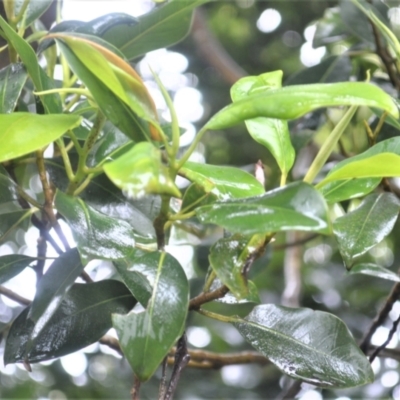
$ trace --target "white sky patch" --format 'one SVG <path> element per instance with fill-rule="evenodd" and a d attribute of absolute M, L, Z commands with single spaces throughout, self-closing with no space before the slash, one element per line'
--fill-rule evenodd
<path fill-rule="evenodd" d="M 83 352 L 77 352 L 70 354 L 61 358 L 61 363 L 64 369 L 69 375 L 76 377 L 82 375 L 86 371 L 87 365 L 87 358 Z"/>
<path fill-rule="evenodd" d="M 307 66 L 305 67 L 310 67 L 319 64 L 326 52 L 326 46 L 315 48 L 312 47 L 312 42 L 307 41 L 307 42 L 302 45 L 300 51 L 300 59 L 303 65 Z"/>
<path fill-rule="evenodd" d="M 258 29 L 262 32 L 264 33 L 268 33 L 272 32 L 278 28 L 282 20 L 281 14 L 276 10 L 271 8 L 263 11 L 258 19 L 256 24 Z"/>
<path fill-rule="evenodd" d="M 203 327 L 189 327 L 187 330 L 187 334 L 188 342 L 194 346 L 199 348 L 203 348 L 207 346 L 211 341 L 211 337 L 210 333 L 208 329 Z"/>

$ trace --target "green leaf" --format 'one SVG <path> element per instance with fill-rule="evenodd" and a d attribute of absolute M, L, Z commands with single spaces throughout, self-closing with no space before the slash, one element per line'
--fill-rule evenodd
<path fill-rule="evenodd" d="M 350 179 L 330 182 L 318 189 L 323 195 L 328 204 L 332 204 L 346 200 L 364 196 L 371 192 L 380 184 L 381 178 L 363 178 L 359 179 Z"/>
<path fill-rule="evenodd" d="M 255 307 L 251 313 L 244 319 L 233 324 L 248 342 L 264 355 L 282 371 L 291 377 L 317 386 L 341 388 L 353 387 L 372 382 L 374 375 L 368 360 L 358 347 L 345 324 L 334 315 L 319 311 L 303 308 L 293 309 L 285 307 L 272 305 L 261 305 Z"/>
<path fill-rule="evenodd" d="M 31 363 L 43 361 L 63 356 L 83 348 L 99 340 L 112 327 L 111 315 L 115 313 L 124 314 L 131 310 L 137 302 L 122 282 L 111 280 L 104 280 L 99 282 L 83 284 L 74 284 L 65 296 L 58 309 L 53 315 L 46 326 L 35 340 L 29 354 L 26 347 L 34 327 L 34 323 L 28 317 L 30 307 L 26 308 L 13 323 L 10 329 L 5 346 L 4 364 L 26 361 Z"/>
<path fill-rule="evenodd" d="M 52 264 L 38 283 L 36 295 L 32 303 L 27 317 L 35 323 L 35 325 L 31 333 L 31 339 L 35 339 L 44 328 L 60 305 L 66 293 L 83 270 L 83 266 L 81 262 L 79 254 L 76 247 L 60 255 Z"/>
<path fill-rule="evenodd" d="M 4 167 L 0 166 L 0 205 L 7 203 L 13 202 L 18 200 L 18 188 L 14 181 L 10 177 Z"/>
<path fill-rule="evenodd" d="M 79 50 L 78 55 L 67 45 L 62 41 L 58 39 L 58 44 L 60 49 L 74 73 L 78 76 L 89 90 L 104 114 L 109 120 L 130 138 L 136 141 L 147 140 L 150 136 L 150 128 L 148 123 L 142 120 L 134 113 L 138 111 L 141 117 L 149 117 L 149 115 L 133 97 L 128 95 L 122 83 L 116 75 L 103 55 L 87 44 L 79 47 L 75 44 L 74 48 Z M 67 38 L 70 43 L 73 38 Z"/>
<path fill-rule="evenodd" d="M 396 273 L 390 270 L 379 265 L 368 263 L 356 264 L 358 265 L 353 266 L 349 272 L 350 275 L 357 274 L 363 274 L 396 282 L 400 282 L 400 276 Z"/>
<path fill-rule="evenodd" d="M 260 117 L 245 121 L 248 130 L 253 139 L 267 148 L 274 157 L 285 179 L 293 165 L 295 157 L 295 152 L 290 139 L 288 123 L 279 119 L 274 119 Z M 258 94 L 271 90 L 281 88 L 282 75 L 282 71 L 273 71 L 275 72 L 266 73 L 259 76 L 253 76 L 245 77 L 237 81 L 231 88 L 231 95 L 233 103 L 245 99 L 253 94 Z"/>
<path fill-rule="evenodd" d="M 0 284 L 5 282 L 17 275 L 21 272 L 34 261 L 37 259 L 35 258 L 19 254 L 13 254 L 0 257 Z"/>
<path fill-rule="evenodd" d="M 121 347 L 135 374 L 142 381 L 147 381 L 154 373 L 159 365 L 168 353 L 170 349 L 183 333 L 188 309 L 189 297 L 189 287 L 185 273 L 179 263 L 171 255 L 164 253 L 155 252 L 147 254 L 141 258 L 140 270 L 152 284 L 153 288 L 152 295 L 148 303 L 146 310 L 140 313 L 131 313 L 125 316 L 113 315 L 113 325 L 117 332 Z M 136 268 L 135 264 L 132 269 Z"/>
<path fill-rule="evenodd" d="M 25 27 L 27 27 L 33 22 L 41 17 L 45 12 L 49 8 L 53 1 L 51 0 L 42 0 L 38 1 L 30 1 L 27 8 L 25 12 L 25 20 L 24 18 Z M 15 14 L 18 15 L 25 0 L 15 0 Z"/>
<path fill-rule="evenodd" d="M 46 146 L 64 134 L 69 129 L 71 129 L 79 125 L 81 120 L 79 116 L 63 114 L 41 115 L 22 112 L 17 112 L 10 114 L 0 114 L 0 140 L 2 144 L 0 148 L 0 162 L 10 160 L 30 153 Z"/>
<path fill-rule="evenodd" d="M 400 176 L 400 137 L 394 137 L 380 142 L 361 154 L 344 160 L 338 163 L 320 183 L 315 187 L 320 188 L 330 182 L 347 179 L 362 178 L 372 178 L 393 177 Z"/>
<path fill-rule="evenodd" d="M 185 212 L 189 212 L 201 206 L 215 203 L 217 200 L 217 196 L 211 192 L 207 193 L 203 187 L 203 186 L 193 183 L 186 189 L 183 197 L 182 202 L 181 210 L 185 210 Z"/>
<path fill-rule="evenodd" d="M 256 235 L 249 237 L 244 237 L 240 235 L 234 235 L 230 237 L 218 240 L 211 248 L 209 256 L 210 265 L 223 284 L 227 286 L 237 299 L 241 300 L 249 295 L 249 290 L 247 284 L 247 279 L 245 275 L 246 269 L 246 262 L 252 251 L 263 246 L 265 239 L 265 235 Z"/>
<path fill-rule="evenodd" d="M 237 168 L 211 165 L 192 162 L 186 162 L 179 172 L 179 174 L 203 188 L 206 193 L 211 193 L 221 200 L 232 198 L 237 198 L 253 196 L 265 193 L 265 190 L 263 186 L 255 177 L 244 171 Z"/>
<path fill-rule="evenodd" d="M 124 258 L 134 251 L 135 242 L 133 229 L 127 222 L 108 216 L 99 212 L 85 203 L 82 199 L 69 196 L 60 191 L 57 191 L 54 202 L 56 208 L 63 216 L 67 221 L 71 229 L 81 255 L 82 261 L 85 265 L 91 259 L 115 259 Z"/>
<path fill-rule="evenodd" d="M 368 83 L 356 82 L 324 84 L 296 85 L 267 91 L 260 94 L 256 93 L 226 107 L 211 118 L 205 127 L 209 129 L 225 129 L 246 120 L 258 117 L 264 117 L 288 120 L 298 118 L 318 108 L 324 107 L 352 105 L 359 106 L 377 107 L 385 110 L 390 114 L 398 118 L 398 109 L 391 97 L 378 87 Z"/>
<path fill-rule="evenodd" d="M 39 64 L 35 53 L 33 49 L 24 39 L 19 36 L 17 32 L 10 27 L 4 19 L 0 15 L 0 26 L 6 38 L 12 45 L 18 53 L 32 80 L 37 90 L 40 91 L 54 89 L 54 81 L 46 75 L 46 74 Z M 58 94 L 51 94 L 39 96 L 47 113 L 62 113 L 62 106 L 60 98 Z"/>
<path fill-rule="evenodd" d="M 15 209 L 15 205 L 10 211 L 10 207 L 0 207 L 0 243 L 4 241 L 8 236 L 8 234 L 19 226 L 20 226 L 25 230 L 27 229 L 29 222 L 29 218 L 32 214 L 32 210 Z"/>
<path fill-rule="evenodd" d="M 127 59 L 132 59 L 144 54 L 147 52 L 161 48 L 168 47 L 181 40 L 188 34 L 191 24 L 193 9 L 211 0 L 180 0 L 178 1 L 171 1 L 160 7 L 155 8 L 152 12 L 148 13 L 143 16 L 138 18 L 138 22 L 129 26 L 115 27 L 110 29 L 104 34 L 103 38 L 118 48 L 123 52 Z"/>
<path fill-rule="evenodd" d="M 162 163 L 160 150 L 150 143 L 144 142 L 138 144 L 128 152 L 114 161 L 105 165 L 104 170 L 107 175 L 116 186 L 122 189 L 127 196 L 133 198 L 140 198 L 147 194 L 165 194 L 177 197 L 181 197 L 179 190 L 169 175 L 168 169 Z"/>
<path fill-rule="evenodd" d="M 253 281 L 247 280 L 248 294 L 244 297 L 239 300 L 229 291 L 224 297 L 214 300 L 215 301 L 220 303 L 232 305 L 252 303 L 258 304 L 261 302 L 259 294 L 257 287 Z M 211 291 L 215 290 L 222 286 L 222 282 L 218 279 L 215 279 L 209 290 Z"/>
<path fill-rule="evenodd" d="M 244 235 L 291 230 L 314 231 L 326 234 L 330 233 L 326 204 L 321 194 L 310 185 L 302 182 L 297 182 L 272 191 L 260 196 L 241 199 L 229 200 L 201 207 L 196 210 L 197 215 L 201 222 L 217 224 L 234 233 L 240 233 Z"/>
<path fill-rule="evenodd" d="M 333 225 L 335 235 L 339 245 L 340 252 L 347 266 L 351 267 L 355 258 L 365 253 L 375 245 L 383 240 L 392 230 L 397 218 L 400 207 L 400 202 L 394 194 L 384 192 L 380 194 L 372 194 L 365 198 L 357 209 L 341 217 L 336 219 Z"/>
<path fill-rule="evenodd" d="M 7 114 L 13 112 L 16 105 L 19 97 L 24 86 L 27 78 L 27 73 L 25 69 L 22 64 L 11 64 L 4 68 L 0 72 L 0 114 Z"/>

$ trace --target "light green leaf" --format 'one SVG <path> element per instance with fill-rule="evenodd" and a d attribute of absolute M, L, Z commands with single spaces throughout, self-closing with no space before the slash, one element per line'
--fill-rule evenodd
<path fill-rule="evenodd" d="M 251 303 L 258 304 L 261 302 L 259 294 L 257 287 L 253 281 L 249 280 L 247 281 L 248 293 L 244 298 L 238 299 L 229 291 L 224 297 L 214 300 L 220 303 L 234 305 Z M 210 291 L 216 290 L 222 286 L 222 283 L 217 277 L 213 282 L 210 288 Z"/>
<path fill-rule="evenodd" d="M 0 114 L 7 114 L 13 112 L 16 105 L 19 97 L 24 86 L 28 75 L 25 69 L 22 64 L 11 64 L 4 68 L 0 72 Z"/>
<path fill-rule="evenodd" d="M 236 198 L 253 196 L 263 194 L 265 190 L 262 184 L 256 180 L 256 178 L 245 171 L 233 167 L 217 166 L 192 162 L 186 162 L 179 172 L 179 174 L 188 179 L 199 186 L 203 188 L 206 193 L 211 193 L 221 200 L 232 198 Z"/>
<path fill-rule="evenodd" d="M 82 199 L 69 196 L 60 191 L 57 191 L 54 202 L 56 208 L 67 221 L 71 229 L 81 255 L 84 265 L 91 259 L 118 259 L 126 257 L 134 251 L 135 242 L 133 229 L 130 224 L 122 220 L 110 217 L 97 211 L 93 208 L 87 205 Z"/>
<path fill-rule="evenodd" d="M 329 234 L 330 230 L 325 202 L 321 194 L 310 185 L 302 182 L 297 182 L 269 192 L 263 195 L 249 198 L 228 200 L 201 207 L 196 210 L 197 215 L 201 222 L 217 224 L 234 233 L 240 233 L 244 235 L 291 230 L 312 231 Z"/>
<path fill-rule="evenodd" d="M 139 198 L 149 194 L 167 194 L 177 197 L 181 197 L 179 190 L 169 175 L 167 167 L 164 166 L 161 160 L 161 151 L 149 142 L 138 143 L 138 144 L 125 154 L 114 161 L 105 165 L 104 170 L 107 175 L 116 186 L 122 189 L 127 196 L 133 198 Z"/>
<path fill-rule="evenodd" d="M 288 173 L 293 165 L 295 157 L 295 152 L 290 139 L 289 130 L 287 121 L 261 117 L 245 121 L 248 130 L 253 139 L 266 147 L 272 154 L 276 160 L 285 180 Z M 269 90 L 281 88 L 282 75 L 282 71 L 276 71 L 256 76 L 246 77 L 239 80 L 231 87 L 231 95 L 233 102 L 235 102 L 246 99 L 249 95 L 262 93 Z"/>
<path fill-rule="evenodd" d="M 366 384 L 373 381 L 374 375 L 368 360 L 359 348 L 345 324 L 334 315 L 305 308 L 292 309 L 286 307 L 271 305 L 261 305 L 255 307 L 251 313 L 244 319 L 233 324 L 248 342 L 265 356 L 283 372 L 291 377 L 317 386 L 337 388 L 347 388 Z"/>
<path fill-rule="evenodd" d="M 81 120 L 80 116 L 62 114 L 42 115 L 20 112 L 9 114 L 0 114 L 0 141 L 2 144 L 0 148 L 0 162 L 10 160 L 30 153 L 46 146 L 60 137 L 68 130 L 78 126 Z"/>
<path fill-rule="evenodd" d="M 400 202 L 394 194 L 384 192 L 380 194 L 372 194 L 366 197 L 357 209 L 341 217 L 336 219 L 333 225 L 335 235 L 339 245 L 340 252 L 347 266 L 351 267 L 355 258 L 365 253 L 375 245 L 383 240 L 392 230 L 397 218 L 400 207 Z"/>
<path fill-rule="evenodd" d="M 128 59 L 133 59 L 147 52 L 161 48 L 167 47 L 183 39 L 188 33 L 191 25 L 193 9 L 211 0 L 179 0 L 177 1 L 171 1 L 160 7 L 155 8 L 153 11 L 138 18 L 138 22 L 129 26 L 115 27 L 108 30 L 104 35 L 104 39 L 111 43 L 122 51 Z"/>
<path fill-rule="evenodd" d="M 400 282 L 400 276 L 396 273 L 390 270 L 379 265 L 368 263 L 356 264 L 358 265 L 353 266 L 349 272 L 350 275 L 357 274 L 363 274 L 396 282 Z"/>
<path fill-rule="evenodd" d="M 383 109 L 397 118 L 399 114 L 397 107 L 392 98 L 381 89 L 369 83 L 355 82 L 347 82 L 343 83 L 299 85 L 288 86 L 281 89 L 268 90 L 264 93 L 250 95 L 245 98 L 226 107 L 211 118 L 205 127 L 209 129 L 224 129 L 235 125 L 243 121 L 259 117 L 274 118 L 288 120 L 298 118 L 309 112 L 322 107 L 343 106 L 347 105 L 375 107 Z"/>
<path fill-rule="evenodd" d="M 326 177 L 315 187 L 321 188 L 330 182 L 347 179 L 362 178 L 370 178 L 375 177 L 379 178 L 386 177 L 393 177 L 400 176 L 400 137 L 394 137 L 378 143 L 366 151 L 358 155 L 346 159 L 335 165 Z"/>
<path fill-rule="evenodd" d="M 138 313 L 131 313 L 125 316 L 113 315 L 113 325 L 117 332 L 121 347 L 135 374 L 142 381 L 147 381 L 154 373 L 171 348 L 183 333 L 189 302 L 189 287 L 185 273 L 179 263 L 171 256 L 165 253 L 153 252 L 141 257 L 140 264 L 133 264 L 131 268 L 133 272 L 137 268 L 153 286 L 152 294 L 145 311 Z M 124 281 L 129 285 L 130 281 Z"/>

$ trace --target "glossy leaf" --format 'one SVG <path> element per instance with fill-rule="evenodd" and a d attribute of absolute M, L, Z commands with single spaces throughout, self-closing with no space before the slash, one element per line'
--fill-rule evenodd
<path fill-rule="evenodd" d="M 153 125 L 158 125 L 155 105 L 146 87 L 140 77 L 129 64 L 105 47 L 85 38 L 67 34 L 58 33 L 48 36 L 56 39 L 63 54 L 66 58 L 72 69 L 87 87 L 106 116 L 127 135 L 135 140 L 144 140 L 148 137 L 145 127 L 141 125 L 138 117 L 147 121 L 151 137 L 155 140 L 159 139 L 157 130 Z M 108 98 L 111 92 L 112 97 Z"/>
<path fill-rule="evenodd" d="M 52 264 L 43 276 L 38 284 L 36 294 L 31 306 L 27 317 L 35 323 L 34 327 L 31 334 L 31 339 L 35 339 L 44 328 L 60 305 L 66 293 L 84 269 L 78 252 L 76 247 L 60 255 Z"/>
<path fill-rule="evenodd" d="M 32 257 L 31 257 L 20 254 L 9 254 L 11 255 L 0 256 L 0 284 L 5 282 L 17 275 L 33 262 L 37 259 Z"/>
<path fill-rule="evenodd" d="M 4 68 L 0 72 L 0 114 L 7 114 L 13 112 L 16 105 L 19 97 L 24 86 L 28 75 L 25 69 L 22 64 L 11 64 Z"/>
<path fill-rule="evenodd" d="M 223 284 L 227 286 L 230 290 L 239 300 L 244 298 L 249 295 L 249 290 L 247 284 L 247 279 L 245 273 L 246 262 L 251 252 L 264 245 L 265 235 L 255 235 L 251 237 L 244 237 L 240 235 L 234 235 L 230 237 L 218 240 L 211 248 L 209 258 L 211 267 Z"/>
<path fill-rule="evenodd" d="M 212 117 L 206 125 L 207 129 L 225 129 L 246 120 L 258 117 L 264 117 L 288 120 L 298 118 L 309 112 L 322 107 L 353 105 L 375 107 L 383 109 L 393 116 L 398 117 L 398 110 L 391 97 L 378 87 L 368 83 L 356 82 L 346 82 L 344 83 L 300 85 L 289 86 L 279 89 L 270 90 L 260 94 L 256 93 L 226 107 Z"/>
<path fill-rule="evenodd" d="M 286 307 L 271 305 L 261 305 L 255 307 L 251 313 L 244 319 L 233 324 L 248 342 L 264 355 L 282 371 L 291 377 L 317 386 L 341 388 L 359 386 L 373 381 L 374 375 L 368 360 L 358 347 L 347 327 L 341 320 L 331 314 L 304 308 L 291 309 Z"/>
<path fill-rule="evenodd" d="M 33 22 L 41 17 L 46 11 L 50 6 L 52 4 L 52 0 L 42 0 L 38 1 L 30 1 L 27 8 L 25 12 L 25 16 L 24 21 L 25 27 L 27 27 Z M 15 0 L 15 12 L 16 16 L 19 13 L 24 2 L 24 0 Z"/>
<path fill-rule="evenodd" d="M 400 208 L 400 202 L 394 194 L 384 192 L 380 194 L 372 194 L 365 198 L 358 208 L 341 217 L 336 219 L 333 225 L 335 235 L 339 245 L 340 252 L 347 266 L 351 267 L 355 258 L 365 253 L 375 245 L 383 240 L 392 230 L 397 218 Z"/>
<path fill-rule="evenodd" d="M 79 116 L 63 114 L 41 115 L 22 112 L 17 112 L 10 114 L 0 114 L 0 140 L 2 144 L 0 150 L 0 162 L 16 158 L 27 154 L 46 146 L 60 137 L 69 129 L 73 128 L 79 125 L 81 120 Z"/>
<path fill-rule="evenodd" d="M 217 196 L 211 192 L 207 193 L 202 186 L 194 183 L 189 186 L 185 191 L 182 201 L 181 210 L 185 210 L 185 212 L 189 212 L 200 206 L 212 204 L 217 200 Z"/>
<path fill-rule="evenodd" d="M 253 281 L 247 280 L 248 294 L 244 297 L 239 300 L 229 291 L 224 297 L 214 300 L 220 303 L 233 305 L 240 304 L 244 304 L 251 303 L 258 304 L 261 302 L 257 287 Z M 222 286 L 222 282 L 218 279 L 215 279 L 209 290 L 211 291 L 215 290 Z"/>
<path fill-rule="evenodd" d="M 293 165 L 295 157 L 295 152 L 290 139 L 289 130 L 287 121 L 276 119 L 260 117 L 245 121 L 248 130 L 253 139 L 267 148 L 274 157 L 277 162 L 282 174 L 285 178 Z M 231 88 L 231 95 L 233 102 L 235 102 L 246 99 L 249 95 L 262 93 L 269 90 L 281 88 L 282 75 L 282 71 L 273 71 L 275 72 L 266 73 L 259 76 L 253 76 L 245 77 L 237 81 Z"/>
<path fill-rule="evenodd" d="M 311 186 L 302 182 L 297 182 L 269 192 L 260 196 L 241 199 L 229 200 L 201 207 L 196 210 L 197 215 L 201 222 L 217 224 L 232 232 L 247 235 L 290 230 L 313 231 L 329 234 L 330 230 L 327 214 L 327 209 L 322 195 Z"/>
<path fill-rule="evenodd" d="M 122 189 L 127 196 L 131 198 L 139 198 L 149 194 L 168 194 L 177 197 L 181 196 L 179 190 L 169 175 L 168 170 L 162 163 L 160 150 L 150 143 L 144 142 L 138 144 L 128 152 L 114 161 L 105 165 L 104 170 L 107 175 L 116 186 Z"/>
<path fill-rule="evenodd" d="M 352 179 L 342 180 L 330 182 L 323 186 L 319 190 L 323 195 L 327 203 L 331 204 L 339 202 L 346 200 L 364 196 L 372 192 L 379 184 L 382 178 L 362 178 L 360 179 Z"/>
<path fill-rule="evenodd" d="M 18 227 L 22 227 L 23 229 L 27 229 L 29 222 L 28 218 L 32 215 L 32 211 L 30 210 L 16 209 L 15 205 L 14 207 L 8 208 L 0 207 L 0 243 L 4 241 L 12 231 Z"/>
<path fill-rule="evenodd" d="M 123 258 L 129 255 L 134 249 L 135 242 L 133 229 L 127 222 L 108 216 L 99 212 L 85 203 L 82 199 L 69 196 L 58 190 L 55 197 L 55 206 L 67 221 L 71 229 L 76 242 L 84 264 L 93 258 L 106 259 L 116 259 Z"/>
<path fill-rule="evenodd" d="M 154 373 L 171 348 L 183 333 L 188 308 L 189 296 L 189 287 L 185 273 L 179 263 L 169 254 L 154 252 L 147 254 L 141 258 L 140 271 L 153 286 L 152 294 L 145 311 L 137 314 L 131 313 L 125 316 L 113 315 L 113 325 L 117 332 L 121 347 L 135 374 L 142 381 L 147 381 Z M 136 264 L 130 269 L 135 270 Z"/>
<path fill-rule="evenodd" d="M 26 348 L 35 324 L 28 317 L 29 307 L 24 310 L 12 324 L 6 342 L 4 360 L 4 364 L 26 361 L 31 363 L 43 361 L 63 356 L 83 348 L 99 340 L 112 327 L 111 315 L 115 313 L 124 314 L 133 308 L 136 301 L 122 282 L 111 280 L 104 280 L 99 282 L 83 284 L 74 284 L 65 296 L 58 309 L 53 315 L 46 326 L 34 341 L 31 350 L 27 353 Z"/>
<path fill-rule="evenodd" d="M 6 170 L 1 166 L 0 167 L 0 205 L 18 200 L 18 189 L 16 184 L 15 183 L 8 174 Z"/>
<path fill-rule="evenodd" d="M 400 176 L 400 137 L 394 137 L 380 142 L 361 154 L 349 158 L 339 162 L 317 186 L 319 189 L 328 183 L 339 180 L 359 178 L 386 177 L 393 177 Z"/>
<path fill-rule="evenodd" d="M 396 282 L 400 282 L 400 276 L 396 273 L 390 270 L 379 265 L 368 263 L 356 264 L 358 265 L 353 266 L 349 272 L 350 275 L 357 274 L 362 274 L 371 276 Z"/>
<path fill-rule="evenodd" d="M 4 19 L 0 15 L 0 28 L 2 29 L 5 36 L 10 42 L 18 53 L 32 80 L 37 90 L 40 91 L 54 89 L 55 85 L 53 80 L 49 78 L 39 64 L 35 53 L 32 47 L 22 38 L 18 34 L 15 30 L 10 27 Z M 40 96 L 40 99 L 47 113 L 62 113 L 62 107 L 60 98 L 58 94 L 49 94 Z"/>
<path fill-rule="evenodd" d="M 132 59 L 153 50 L 170 46 L 175 43 L 181 40 L 188 34 L 191 23 L 193 9 L 211 0 L 180 0 L 169 2 L 138 18 L 138 22 L 130 26 L 116 27 L 112 28 L 105 33 L 103 37 L 108 41 L 121 50 L 128 59 Z"/>
<path fill-rule="evenodd" d="M 247 172 L 237 168 L 221 166 L 217 166 L 192 162 L 186 162 L 180 170 L 180 174 L 194 183 L 203 188 L 206 193 L 211 193 L 221 200 L 225 199 L 247 197 L 262 194 L 265 192 L 263 185 L 253 176 Z"/>

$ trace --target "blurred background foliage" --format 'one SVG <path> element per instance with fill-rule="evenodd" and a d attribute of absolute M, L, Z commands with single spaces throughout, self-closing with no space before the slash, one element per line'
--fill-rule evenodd
<path fill-rule="evenodd" d="M 183 63 L 179 73 L 184 73 L 186 83 L 168 87 L 175 95 L 175 104 L 189 103 L 189 97 L 197 99 L 197 109 L 187 110 L 187 121 L 193 128 L 201 126 L 210 116 L 230 102 L 229 88 L 239 77 L 283 69 L 285 84 L 355 80 L 366 80 L 367 69 L 371 71 L 372 78 L 392 93 L 396 91 L 375 52 L 369 23 L 345 1 L 306 0 L 278 1 L 237 0 L 220 0 L 206 4 L 196 15 L 192 34 L 168 51 L 160 51 L 145 56 L 145 62 L 163 64 L 167 56 L 175 66 Z M 249 277 L 258 285 L 262 303 L 283 303 L 331 312 L 344 320 L 357 339 L 361 339 L 392 287 L 391 282 L 361 275 L 348 276 L 333 238 L 326 237 L 310 238 L 306 235 L 278 234 L 274 243 L 269 246 L 265 255 L 255 263 Z M 33 365 L 33 372 L 29 374 L 20 364 L 0 368 L 0 397 L 4 399 L 129 399 L 133 380 L 128 363 L 106 345 L 94 344 L 86 349 L 58 360 Z M 263 399 L 276 397 L 291 383 L 272 365 L 250 365 L 228 365 L 218 370 L 185 369 L 178 387 L 176 399 Z M 251 172 L 259 159 L 264 163 L 267 189 L 279 186 L 278 171 L 274 160 L 265 148 L 253 141 L 243 125 L 225 131 L 208 133 L 197 154 L 211 164 L 240 166 Z M 319 390 L 305 384 L 298 395 L 302 400 L 372 398 L 387 398 L 400 399 L 399 361 L 377 357 L 373 364 L 377 380 L 366 387 L 336 391 Z M 292 174 L 297 178 L 301 177 L 335 121 L 340 118 L 341 110 L 322 110 L 291 123 L 291 135 L 298 154 Z M 189 317 L 188 342 L 193 348 L 224 352 L 250 349 L 235 328 L 193 313 Z M 195 250 L 190 246 L 175 247 L 176 256 L 186 257 L 186 268 L 191 279 L 193 295 L 200 290 L 209 265 L 207 257 L 211 242 L 202 242 Z M 367 148 L 368 142 L 362 121 L 369 118 L 368 112 L 361 109 L 332 158 L 331 163 Z M 400 228 L 398 223 L 391 235 L 367 254 L 364 259 L 397 270 L 400 260 Z M 398 1 L 384 2 L 373 0 L 395 32 L 400 32 L 400 10 Z M 7 324 L 21 311 L 22 307 L 0 296 L 0 324 Z M 141 399 L 157 399 L 160 372 L 141 388 Z M 208 309 L 243 315 L 250 310 L 250 304 L 234 305 L 214 303 Z M 0 254 L 29 244 L 29 235 L 22 236 L 17 231 L 13 240 L 0 247 Z M 78 19 L 93 19 L 93 15 L 83 16 L 84 1 L 68 1 L 68 15 Z M 100 279 L 113 274 L 112 268 L 104 262 L 92 267 L 91 276 Z M 393 323 L 389 320 L 375 334 L 372 343 L 378 345 L 384 341 Z M 288 283 L 293 276 L 285 279 L 285 273 L 297 275 L 293 278 L 301 285 L 295 295 L 286 292 Z M 378 140 L 399 134 L 397 130 L 386 124 Z M 286 247 L 285 243 L 309 238 L 302 246 Z M 393 322 L 400 311 L 400 302 L 396 302 L 390 317 Z M 138 60 L 137 68 L 146 79 L 146 63 Z M 44 18 L 45 25 L 50 27 L 54 14 L 49 11 Z M 128 11 L 128 1 L 142 2 L 150 10 L 151 0 L 130 0 L 125 2 Z M 396 347 L 400 336 L 395 335 L 389 347 Z M 344 208 L 354 207 L 357 201 L 343 203 Z M 166 77 L 177 73 L 160 69 Z M 109 4 L 109 12 L 114 12 L 112 1 L 103 1 Z M 31 188 L 35 191 L 35 182 L 30 182 Z"/>

